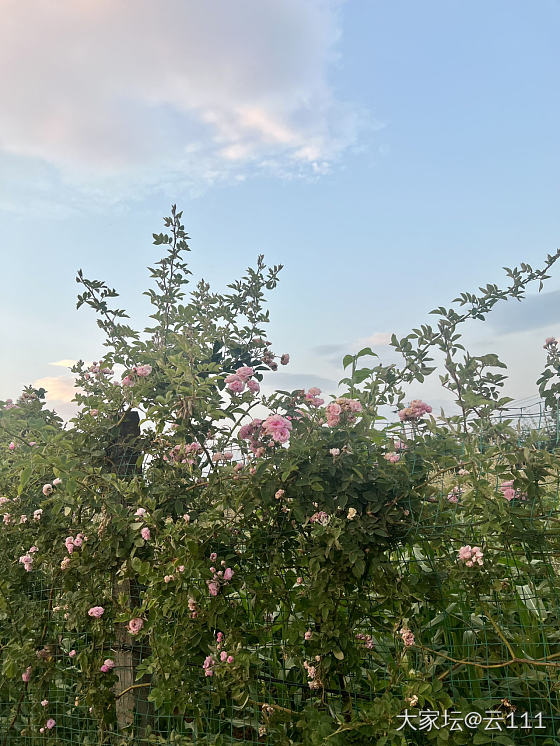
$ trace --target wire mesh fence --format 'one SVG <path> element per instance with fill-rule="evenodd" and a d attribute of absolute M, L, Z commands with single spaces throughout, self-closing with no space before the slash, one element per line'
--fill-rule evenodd
<path fill-rule="evenodd" d="M 468 712 L 499 726 L 487 730 L 489 742 L 507 735 L 513 742 L 541 746 L 560 743 L 560 515 L 557 477 L 550 477 L 536 499 L 495 500 L 491 518 L 482 526 L 476 505 L 489 497 L 472 493 L 466 499 L 455 486 L 455 475 L 445 474 L 434 483 L 434 497 L 417 514 L 406 539 L 386 552 L 378 585 L 359 598 L 352 587 L 337 607 L 337 615 L 354 630 L 352 645 L 361 665 L 350 675 L 324 681 L 319 694 L 310 684 L 309 671 L 296 662 L 307 656 L 303 640 L 294 640 L 290 629 L 297 607 L 292 589 L 299 567 L 284 567 L 287 592 L 279 599 L 263 597 L 260 603 L 238 591 L 227 596 L 237 624 L 243 630 L 245 647 L 259 660 L 241 700 L 220 689 L 204 672 L 199 655 L 177 650 L 177 661 L 189 674 L 179 704 L 152 696 L 162 672 L 142 673 L 142 663 L 153 653 L 149 645 L 115 633 L 104 638 L 103 653 L 114 659 L 118 681 L 102 706 L 115 713 L 112 718 L 88 705 L 80 669 L 73 662 L 71 651 L 99 643 L 67 626 L 64 590 L 38 572 L 28 581 L 26 594 L 43 634 L 33 643 L 47 664 L 44 681 L 26 685 L 7 675 L 5 651 L 15 640 L 7 615 L 0 616 L 0 660 L 4 674 L 0 682 L 0 746 L 33 746 L 40 744 L 123 744 L 298 744 L 298 715 L 311 704 L 346 719 L 388 692 L 410 705 L 410 722 L 404 721 L 407 743 L 427 743 L 430 734 L 445 727 L 456 736 L 475 733 L 464 722 Z M 528 438 L 540 447 L 553 450 L 558 442 L 558 415 L 550 415 L 538 402 L 517 415 L 509 414 L 522 443 Z M 473 576 L 462 583 L 448 582 L 461 546 L 478 544 L 482 533 L 488 538 L 485 553 L 492 583 L 481 587 Z M 454 704 L 450 712 L 436 714 L 427 702 L 420 712 L 411 701 L 429 681 L 444 689 Z M 415 635 L 415 644 L 403 649 L 399 625 L 403 615 L 402 598 L 390 590 L 402 586 L 409 588 L 408 625 Z M 40 710 L 39 689 L 57 728 L 35 727 Z M 268 557 L 256 556 L 247 547 L 239 561 L 262 566 L 265 579 Z M 121 452 L 121 470 L 130 470 L 138 454 Z M 307 619 L 311 634 L 320 633 L 320 618 Z M 108 572 L 106 582 L 109 592 L 115 592 L 115 577 Z M 417 694 L 411 684 L 411 670 L 418 672 Z M 415 453 L 405 454 L 412 471 L 415 467 Z M 508 532 L 498 529 L 507 512 Z M 128 590 L 141 599 L 142 586 Z M 405 660 L 409 676 L 398 675 Z M 495 478 L 494 491 L 500 497 L 500 483 Z"/>

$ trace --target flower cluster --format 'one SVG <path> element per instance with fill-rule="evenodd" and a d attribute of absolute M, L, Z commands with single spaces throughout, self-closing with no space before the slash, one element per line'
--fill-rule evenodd
<path fill-rule="evenodd" d="M 472 547 L 469 544 L 460 548 L 458 555 L 458 559 L 464 563 L 468 567 L 472 567 L 476 565 L 483 566 L 483 553 L 480 547 L 476 546 Z"/>
<path fill-rule="evenodd" d="M 414 635 L 411 630 L 407 627 L 402 627 L 399 632 L 405 646 L 406 647 L 412 647 L 415 643 L 415 639 Z"/>
<path fill-rule="evenodd" d="M 113 660 L 108 658 L 104 660 L 104 662 L 100 668 L 100 672 L 107 673 L 113 669 L 115 664 Z"/>
<path fill-rule="evenodd" d="M 545 343 L 543 346 L 544 349 L 552 351 L 556 351 L 558 343 L 558 341 L 553 337 L 550 337 L 546 338 Z"/>
<path fill-rule="evenodd" d="M 148 364 L 138 366 L 134 366 L 128 374 L 122 379 L 121 384 L 122 386 L 127 387 L 133 386 L 140 378 L 145 378 L 149 376 L 152 372 L 152 366 Z"/>
<path fill-rule="evenodd" d="M 40 733 L 44 733 L 46 728 L 47 730 L 51 730 L 55 727 L 56 723 L 56 722 L 53 718 L 49 718 L 46 722 L 44 727 L 41 727 L 39 730 Z"/>
<path fill-rule="evenodd" d="M 242 366 L 237 369 L 235 373 L 229 374 L 225 379 L 226 387 L 231 393 L 240 394 L 245 390 L 245 387 L 254 394 L 258 393 L 261 390 L 258 382 L 252 378 L 254 374 L 254 368 L 247 366 Z"/>
<path fill-rule="evenodd" d="M 222 632 L 217 632 L 217 641 L 216 648 L 219 653 L 219 661 L 222 663 L 232 664 L 234 661 L 234 656 L 230 654 L 225 650 L 222 649 L 224 642 L 224 636 Z M 218 664 L 212 655 L 208 655 L 205 659 L 203 664 L 203 668 L 205 672 L 205 676 L 209 677 L 213 676 L 215 666 Z"/>
<path fill-rule="evenodd" d="M 459 486 L 455 485 L 448 494 L 447 496 L 447 500 L 452 503 L 457 503 L 459 499 L 459 498 L 462 494 L 462 490 Z"/>
<path fill-rule="evenodd" d="M 101 359 L 99 362 L 95 361 L 89 367 L 83 377 L 87 380 L 91 379 L 93 376 L 99 379 L 111 377 L 114 373 L 112 369 L 108 367 L 103 367 L 103 362 Z"/>
<path fill-rule="evenodd" d="M 188 602 L 188 606 L 189 610 L 191 613 L 191 618 L 194 618 L 193 619 L 197 617 L 197 605 L 195 599 L 191 597 L 189 597 Z"/>
<path fill-rule="evenodd" d="M 211 596 L 217 596 L 222 586 L 227 585 L 234 575 L 234 571 L 228 567 L 223 570 L 217 571 L 215 567 L 211 565 L 210 570 L 213 576 L 212 579 L 206 581 Z M 210 561 L 216 561 L 217 555 L 214 551 L 210 556 Z M 226 565 L 224 561 L 222 561 L 222 566 Z"/>
<path fill-rule="evenodd" d="M 374 649 L 374 642 L 370 634 L 358 633 L 355 636 L 356 639 L 363 642 L 366 649 Z"/>
<path fill-rule="evenodd" d="M 19 563 L 23 564 L 26 571 L 29 572 L 32 570 L 33 561 L 34 559 L 33 554 L 38 551 L 38 547 L 32 546 L 26 554 L 22 555 L 19 559 Z"/>
<path fill-rule="evenodd" d="M 278 414 L 271 415 L 264 421 L 257 418 L 250 423 L 241 426 L 239 433 L 240 439 L 249 441 L 250 446 L 253 453 L 258 456 L 263 456 L 266 446 L 276 443 L 284 443 L 289 440 L 292 424 L 290 420 Z"/>
<path fill-rule="evenodd" d="M 514 480 L 509 480 L 502 483 L 499 488 L 505 498 L 510 502 L 514 499 L 526 500 L 527 496 L 518 489 L 513 488 Z"/>
<path fill-rule="evenodd" d="M 197 441 L 192 443 L 175 445 L 170 451 L 168 456 L 163 456 L 164 460 L 174 463 L 179 463 L 192 465 L 196 462 L 193 457 L 199 454 L 202 450 L 202 446 Z"/>
<path fill-rule="evenodd" d="M 355 422 L 356 414 L 362 411 L 362 405 L 358 400 L 341 397 L 330 403 L 326 406 L 327 424 L 330 428 L 336 426 L 340 423 L 341 416 L 346 414 L 346 419 L 349 424 Z"/>
<path fill-rule="evenodd" d="M 328 514 L 324 511 L 319 511 L 312 515 L 309 519 L 309 523 L 318 523 L 323 526 L 328 524 L 330 518 Z"/>
<path fill-rule="evenodd" d="M 324 403 L 324 399 L 318 397 L 321 392 L 321 389 L 316 387 L 311 387 L 304 395 L 304 399 L 307 404 L 312 407 L 321 407 Z"/>
<path fill-rule="evenodd" d="M 432 412 L 432 407 L 420 400 L 413 400 L 408 407 L 399 411 L 399 417 L 402 422 L 409 421 L 416 421 L 425 414 L 428 414 Z"/>
<path fill-rule="evenodd" d="M 385 460 L 386 460 L 391 463 L 398 463 L 400 460 L 401 456 L 400 454 L 395 452 L 390 452 L 392 453 L 386 453 L 384 456 Z"/>
<path fill-rule="evenodd" d="M 71 536 L 67 537 L 64 542 L 69 555 L 72 554 L 75 547 L 82 547 L 83 542 L 87 541 L 87 537 L 85 537 L 82 533 L 78 533 L 75 538 Z"/>
<path fill-rule="evenodd" d="M 317 667 L 311 663 L 304 661 L 303 666 L 307 673 L 308 681 L 309 688 L 313 690 L 321 688 L 323 685 L 318 674 Z M 315 662 L 320 662 L 320 656 L 317 655 L 315 658 Z"/>

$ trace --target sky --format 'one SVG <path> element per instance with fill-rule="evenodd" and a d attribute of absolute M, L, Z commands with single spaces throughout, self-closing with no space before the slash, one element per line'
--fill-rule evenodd
<path fill-rule="evenodd" d="M 44 385 L 52 406 L 64 414 L 73 392 L 66 361 L 99 359 L 102 340 L 89 310 L 75 311 L 76 269 L 116 287 L 137 326 L 146 320 L 147 266 L 160 256 L 150 241 L 173 202 L 182 210 L 191 241 L 190 268 L 220 290 L 263 253 L 268 264 L 283 263 L 281 281 L 270 300 L 272 349 L 291 354 L 291 363 L 269 382 L 282 389 L 316 385 L 331 393 L 342 376 L 342 355 L 371 343 L 384 361 L 392 358 L 386 339 L 428 321 L 431 308 L 448 304 L 459 292 L 504 279 L 502 267 L 527 262 L 535 267 L 560 246 L 559 175 L 560 1 L 406 0 L 134 0 L 0 0 L 3 22 L 0 28 L 0 251 L 2 263 L 0 399 L 17 396 L 25 384 Z M 543 338 L 560 333 L 560 265 L 540 294 L 498 310 L 485 322 L 465 330 L 473 354 L 496 351 L 509 366 L 508 393 L 515 398 L 531 397 L 544 362 Z M 434 379 L 409 392 L 437 405 L 446 398 Z"/>

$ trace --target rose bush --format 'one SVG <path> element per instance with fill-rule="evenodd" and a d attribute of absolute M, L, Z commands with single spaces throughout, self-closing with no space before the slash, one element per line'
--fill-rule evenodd
<path fill-rule="evenodd" d="M 187 236 L 175 207 L 154 239 L 167 252 L 151 269 L 153 324 L 141 334 L 129 326 L 125 311 L 111 305 L 115 290 L 78 272 L 78 304 L 93 307 L 107 340 L 102 360 L 75 365 L 77 415 L 66 425 L 43 405 L 44 391 L 27 388 L 16 402 L 2 402 L 0 630 L 1 651 L 0 744 L 71 743 L 126 743 L 223 744 L 241 741 L 276 744 L 399 744 L 449 741 L 450 727 L 421 727 L 421 711 L 494 713 L 501 726 L 498 744 L 516 743 L 517 734 L 503 726 L 513 713 L 547 711 L 541 743 L 557 743 L 559 633 L 556 583 L 558 455 L 536 447 L 530 436 L 521 445 L 510 422 L 493 417 L 505 408 L 503 365 L 495 355 L 472 356 L 461 346 L 460 324 L 483 317 L 499 302 L 522 297 L 529 283 L 544 280 L 557 255 L 548 258 L 543 269 L 508 269 L 510 284 L 460 296 L 453 307 L 436 309 L 438 327 L 423 326 L 392 345 L 403 357 L 403 365 L 363 364 L 376 356 L 369 347 L 345 357 L 340 396 L 328 402 L 318 389 L 260 395 L 262 376 L 289 362 L 289 353 L 275 354 L 266 338 L 265 291 L 276 287 L 280 266 L 267 269 L 262 259 L 222 295 L 201 280 L 185 301 Z M 433 350 L 442 358 L 441 383 L 456 395 L 458 415 L 435 417 L 428 402 L 406 399 L 407 387 L 434 373 Z M 497 733 L 463 727 L 453 729 L 454 744 L 492 742 Z M 392 425 L 382 417 L 388 405 L 400 413 Z"/>

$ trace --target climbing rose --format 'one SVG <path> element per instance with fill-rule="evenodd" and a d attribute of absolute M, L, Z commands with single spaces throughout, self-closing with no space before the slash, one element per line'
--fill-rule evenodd
<path fill-rule="evenodd" d="M 139 633 L 142 629 L 144 625 L 144 621 L 140 618 L 132 618 L 128 623 L 127 627 L 130 634 L 135 635 Z"/>
<path fill-rule="evenodd" d="M 51 484 L 45 484 L 42 489 L 42 491 L 45 496 L 49 496 L 53 492 L 53 488 Z"/>
<path fill-rule="evenodd" d="M 468 567 L 472 567 L 477 564 L 481 567 L 483 564 L 483 553 L 480 547 L 476 546 L 472 547 L 469 544 L 460 548 L 458 558 L 461 561 Z"/>
<path fill-rule="evenodd" d="M 247 385 L 248 389 L 254 393 L 258 393 L 260 390 L 260 386 L 258 382 L 252 379 L 251 379 L 247 381 Z"/>
<path fill-rule="evenodd" d="M 46 728 L 50 730 L 54 728 L 56 724 L 56 722 L 53 718 L 49 718 L 46 723 Z"/>
<path fill-rule="evenodd" d="M 268 417 L 262 424 L 262 429 L 263 433 L 270 436 L 274 441 L 282 443 L 286 442 L 289 438 L 292 425 L 290 421 L 280 415 L 276 414 Z"/>
<path fill-rule="evenodd" d="M 26 671 L 21 675 L 22 680 L 26 683 L 29 682 L 31 675 L 31 667 L 27 667 Z"/>
<path fill-rule="evenodd" d="M 400 634 L 406 647 L 410 647 L 410 646 L 414 645 L 415 641 L 414 634 L 408 628 L 404 627 L 400 629 Z"/>
<path fill-rule="evenodd" d="M 100 606 L 93 606 L 95 607 L 91 607 L 88 611 L 88 615 L 91 617 L 99 618 L 102 616 L 104 612 L 104 608 Z"/>
<path fill-rule="evenodd" d="M 401 421 L 413 421 L 417 420 L 426 413 L 431 413 L 433 408 L 420 400 L 414 400 L 410 402 L 410 406 L 399 411 L 399 417 Z"/>
<path fill-rule="evenodd" d="M 233 393 L 242 393 L 245 387 L 245 381 L 239 376 L 232 375 L 227 377 L 226 380 L 227 389 Z"/>
<path fill-rule="evenodd" d="M 143 527 L 141 531 L 141 535 L 144 540 L 147 541 L 149 540 L 151 535 L 148 527 Z"/>
<path fill-rule="evenodd" d="M 150 375 L 152 371 L 152 367 L 148 364 L 144 365 L 143 365 L 136 367 L 135 371 L 138 376 L 141 377 L 146 377 Z"/>
<path fill-rule="evenodd" d="M 254 373 L 254 368 L 247 366 L 242 366 L 236 370 L 236 375 L 245 381 L 251 377 Z"/>

